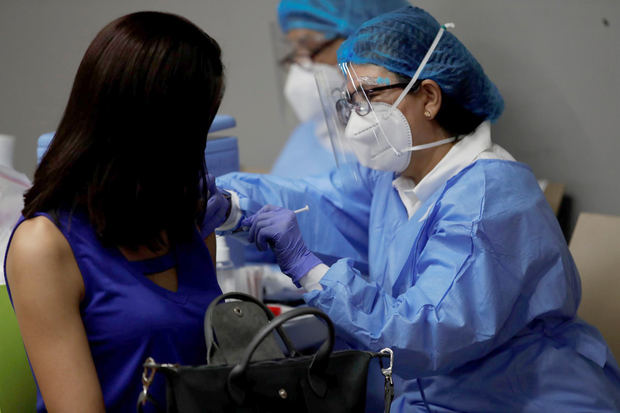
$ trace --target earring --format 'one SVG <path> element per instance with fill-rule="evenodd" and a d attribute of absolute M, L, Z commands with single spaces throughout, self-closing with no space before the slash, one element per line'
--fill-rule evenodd
<path fill-rule="evenodd" d="M 430 119 L 431 118 L 431 114 L 430 111 L 426 110 L 424 113 L 424 115 L 425 117 Z"/>

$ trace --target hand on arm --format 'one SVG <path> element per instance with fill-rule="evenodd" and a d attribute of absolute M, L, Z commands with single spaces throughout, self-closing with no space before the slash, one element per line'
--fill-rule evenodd
<path fill-rule="evenodd" d="M 22 223 L 15 233 L 7 254 L 7 276 L 18 322 L 27 353 L 41 391 L 48 412 L 86 411 L 91 412 L 105 412 L 102 394 L 79 309 L 80 301 L 84 293 L 83 280 L 69 244 L 54 224 L 44 217 L 36 217 Z"/>
<path fill-rule="evenodd" d="M 218 227 L 223 224 L 230 213 L 231 206 L 230 197 L 226 192 L 221 190 L 216 186 L 215 177 L 209 174 L 207 177 L 207 183 L 209 194 L 201 232 L 204 239 Z"/>

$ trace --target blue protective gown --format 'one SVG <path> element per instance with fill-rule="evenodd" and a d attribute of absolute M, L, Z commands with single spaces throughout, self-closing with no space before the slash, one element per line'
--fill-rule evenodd
<path fill-rule="evenodd" d="M 311 210 L 297 217 L 307 247 L 322 254 L 368 258 L 368 276 L 353 268 L 351 259 L 342 259 L 333 264 L 321 281 L 324 290 L 305 293 L 304 300 L 326 312 L 336 324 L 339 336 L 357 348 L 375 350 L 390 346 L 395 351 L 396 396 L 393 406 L 395 412 L 426 412 L 420 386 L 432 412 L 474 411 L 481 412 L 585 412 L 620 411 L 620 370 L 599 332 L 576 317 L 581 292 L 579 276 L 557 222 L 528 166 L 504 160 L 479 160 L 449 179 L 410 218 L 391 183 L 395 174 L 360 169 L 361 182 L 349 182 L 335 170 L 328 179 L 309 178 L 293 181 L 261 175 L 231 174 L 218 179 L 218 186 L 240 193 L 242 208 L 250 215 L 258 205 L 269 203 L 295 209 L 308 203 Z"/>
<path fill-rule="evenodd" d="M 334 155 L 331 151 L 320 143 L 316 135 L 317 124 L 318 120 L 311 120 L 303 123 L 300 123 L 292 133 L 273 166 L 271 174 L 283 177 L 292 178 L 299 178 L 321 174 L 326 174 L 336 166 Z"/>

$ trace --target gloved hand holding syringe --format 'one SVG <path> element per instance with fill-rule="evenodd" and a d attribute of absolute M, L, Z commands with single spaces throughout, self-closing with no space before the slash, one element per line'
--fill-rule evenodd
<path fill-rule="evenodd" d="M 233 231 L 233 235 L 234 234 L 241 232 L 245 232 L 249 231 L 250 228 L 251 222 L 250 225 L 243 225 L 247 218 L 241 221 L 241 225 L 237 229 Z M 298 214 L 307 211 L 309 211 L 309 205 L 305 205 L 304 207 L 296 210 L 292 211 L 294 214 Z"/>
<path fill-rule="evenodd" d="M 259 250 L 265 250 L 269 248 L 273 251 L 282 272 L 290 277 L 295 284 L 300 287 L 299 281 L 308 271 L 321 263 L 320 259 L 316 256 L 306 247 L 296 219 L 296 214 L 310 210 L 308 205 L 295 211 L 271 205 L 266 205 L 254 214 L 242 220 L 241 227 L 249 228 L 248 237 L 249 242 L 254 243 Z"/>

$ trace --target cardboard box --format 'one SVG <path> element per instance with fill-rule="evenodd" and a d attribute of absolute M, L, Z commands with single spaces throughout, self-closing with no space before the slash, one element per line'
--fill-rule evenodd
<path fill-rule="evenodd" d="M 555 215 L 557 216 L 561 205 L 564 193 L 564 184 L 553 182 L 549 182 L 546 186 L 543 192 Z"/>
<path fill-rule="evenodd" d="M 582 299 L 579 311 L 579 316 L 595 326 L 600 330 L 610 347 L 616 358 L 620 359 L 620 217 L 616 216 L 587 213 L 581 213 L 578 220 L 570 242 L 570 250 L 581 276 L 582 284 Z"/>

